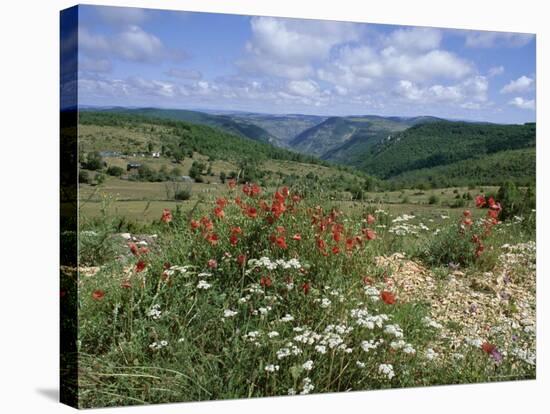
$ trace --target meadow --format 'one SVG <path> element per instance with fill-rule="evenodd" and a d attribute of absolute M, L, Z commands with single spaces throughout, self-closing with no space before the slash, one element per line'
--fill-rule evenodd
<path fill-rule="evenodd" d="M 535 378 L 535 235 L 527 222 L 534 217 L 515 218 L 504 223 L 497 219 L 503 207 L 485 197 L 476 199 L 465 209 L 440 209 L 428 204 L 388 204 L 350 201 L 347 209 L 338 200 L 331 202 L 320 194 L 307 198 L 287 187 L 269 190 L 230 181 L 210 197 L 187 201 L 189 208 L 171 208 L 168 203 L 153 220 L 143 219 L 134 234 L 121 227 L 119 216 L 105 212 L 81 231 L 81 273 L 79 281 L 79 401 L 85 407 L 301 394 Z M 387 196 L 398 201 L 398 193 Z"/>
<path fill-rule="evenodd" d="M 347 167 L 331 164 L 259 142 L 235 148 L 243 139 L 201 126 L 89 113 L 80 127 L 79 240 L 79 267 L 62 267 L 61 309 L 78 309 L 78 375 L 73 386 L 81 408 L 137 404 L 305 394 L 466 383 L 534 379 L 536 374 L 535 299 L 536 256 L 534 195 L 530 187 L 511 183 L 438 188 L 428 179 L 403 188 Z M 150 155 L 160 149 L 161 156 Z"/>

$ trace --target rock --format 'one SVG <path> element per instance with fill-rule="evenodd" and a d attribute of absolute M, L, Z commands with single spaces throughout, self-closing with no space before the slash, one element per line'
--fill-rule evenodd
<path fill-rule="evenodd" d="M 128 240 L 130 240 L 132 237 L 130 233 L 121 233 L 120 235 L 123 239 Z"/>

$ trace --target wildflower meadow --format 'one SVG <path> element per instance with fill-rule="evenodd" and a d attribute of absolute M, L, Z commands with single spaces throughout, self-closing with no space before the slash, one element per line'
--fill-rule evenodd
<path fill-rule="evenodd" d="M 197 203 L 188 211 L 165 209 L 157 220 L 141 228 L 150 232 L 148 238 L 126 232 L 100 237 L 99 232 L 114 232 L 113 223 L 105 216 L 101 228 L 87 231 L 89 237 L 102 239 L 96 249 L 114 243 L 112 260 L 81 268 L 77 296 L 63 291 L 61 301 L 78 301 L 79 404 L 83 407 L 307 394 L 535 378 L 535 246 L 526 216 L 503 221 L 499 218 L 506 207 L 493 197 L 477 196 L 473 208 L 464 210 L 454 218 L 444 217 L 436 225 L 412 224 L 415 215 L 391 216 L 382 205 L 366 205 L 345 211 L 317 196 L 306 197 L 297 189 L 282 186 L 269 191 L 255 184 L 229 181 L 221 195 Z"/>

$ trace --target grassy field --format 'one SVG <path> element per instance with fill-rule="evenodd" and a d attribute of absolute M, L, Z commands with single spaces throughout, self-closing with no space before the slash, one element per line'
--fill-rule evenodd
<path fill-rule="evenodd" d="M 82 205 L 81 261 L 79 293 L 80 407 L 87 407 L 300 394 L 535 378 L 534 299 L 535 251 L 534 232 L 523 218 L 500 223 L 488 222 L 489 209 L 470 206 L 473 213 L 427 204 L 425 194 L 410 194 L 409 204 L 393 203 L 402 193 L 388 194 L 389 203 L 328 200 L 318 195 L 307 199 L 291 191 L 262 189 L 260 195 L 252 195 L 246 187 L 228 190 L 226 186 L 206 186 L 216 188 L 191 211 L 196 199 L 180 203 L 192 215 L 180 214 L 169 201 L 116 201 L 95 221 L 87 220 L 97 202 Z M 117 215 L 141 222 L 140 233 L 129 244 L 117 234 Z M 437 190 L 443 202 L 454 200 L 455 189 Z M 103 187 L 115 192 L 120 180 L 112 180 Z M 147 184 L 142 191 L 154 193 Z"/>
<path fill-rule="evenodd" d="M 358 173 L 334 166 L 300 162 L 285 153 L 270 153 L 265 147 L 263 159 L 218 159 L 220 153 L 199 140 L 200 134 L 214 131 L 189 128 L 197 145 L 218 157 L 196 151 L 179 163 L 166 156 L 155 158 L 130 155 L 104 158 L 98 171 L 86 170 L 90 184 L 79 185 L 79 267 L 62 269 L 61 309 L 78 309 L 78 403 L 83 408 L 138 404 L 287 395 L 530 379 L 536 376 L 535 299 L 536 260 L 534 200 L 526 188 L 488 186 L 369 191 L 365 188 L 386 188 Z M 81 151 L 148 152 L 151 142 L 157 151 L 172 130 L 159 125 L 127 123 L 125 127 L 86 125 L 79 131 L 83 135 Z M 199 183 L 176 176 L 162 182 L 140 181 L 125 169 L 129 162 L 146 163 L 153 171 L 179 169 L 182 176 L 190 175 L 194 161 L 204 162 L 212 172 L 201 171 Z M 219 178 L 221 172 L 256 175 L 257 179 L 245 184 Z M 189 200 L 174 201 L 175 189 L 189 189 Z M 122 177 L 107 176 L 107 167 L 122 167 Z"/>

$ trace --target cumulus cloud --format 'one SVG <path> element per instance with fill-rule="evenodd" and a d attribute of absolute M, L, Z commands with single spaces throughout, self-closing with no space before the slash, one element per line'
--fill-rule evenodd
<path fill-rule="evenodd" d="M 498 76 L 504 73 L 504 67 L 502 66 L 496 66 L 490 68 L 487 73 L 489 77 L 493 77 Z"/>
<path fill-rule="evenodd" d="M 466 34 L 465 44 L 467 47 L 478 48 L 505 47 L 522 47 L 529 43 L 535 36 L 532 34 L 512 33 L 473 31 L 467 31 Z"/>
<path fill-rule="evenodd" d="M 535 110 L 535 100 L 533 99 L 531 100 L 525 99 L 521 97 L 516 97 L 514 98 L 507 103 L 510 105 L 512 105 L 518 108 L 523 109 L 531 110 Z"/>
<path fill-rule="evenodd" d="M 511 81 L 502 88 L 500 92 L 503 94 L 512 93 L 520 93 L 527 92 L 533 89 L 535 83 L 534 79 L 526 76 L 521 76 L 520 78 Z"/>
<path fill-rule="evenodd" d="M 167 49 L 158 37 L 145 31 L 138 26 L 134 25 L 130 25 L 120 32 L 111 36 L 91 33 L 86 27 L 81 26 L 79 30 L 79 50 L 90 57 L 101 58 L 110 58 L 145 63 L 157 63 L 161 60 L 169 59 L 179 61 L 186 56 L 181 52 Z"/>
<path fill-rule="evenodd" d="M 424 50 L 432 50 L 438 48 L 442 39 L 442 34 L 440 30 L 430 28 L 414 27 L 416 28 L 399 29 L 392 32 L 388 37 L 386 41 L 388 45 L 404 51 L 417 50 L 423 51 Z"/>
<path fill-rule="evenodd" d="M 413 102 L 422 103 L 446 103 L 459 105 L 464 108 L 480 107 L 480 104 L 487 101 L 488 82 L 486 78 L 482 76 L 474 76 L 456 84 L 448 85 L 437 84 L 426 86 L 421 86 L 409 80 L 400 80 L 394 90 L 397 96 Z"/>
<path fill-rule="evenodd" d="M 256 72 L 295 79 L 305 78 L 313 72 L 312 64 L 328 58 L 331 50 L 335 45 L 345 42 L 357 40 L 359 35 L 358 26 L 351 23 L 289 19 L 265 17 L 256 17 L 251 19 L 252 39 L 246 44 L 247 58 L 239 62 L 239 66 L 243 69 Z"/>

